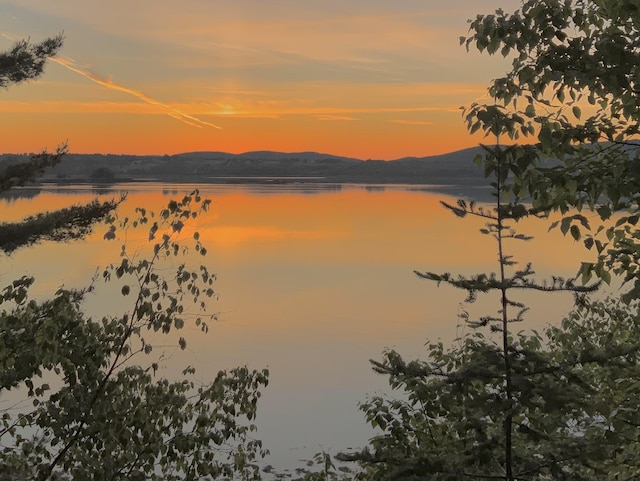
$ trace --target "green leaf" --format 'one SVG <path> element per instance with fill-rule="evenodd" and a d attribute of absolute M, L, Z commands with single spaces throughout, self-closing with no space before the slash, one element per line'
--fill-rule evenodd
<path fill-rule="evenodd" d="M 573 106 L 572 108 L 572 112 L 574 116 L 578 119 L 582 118 L 581 117 L 581 109 L 577 106 Z"/>
<path fill-rule="evenodd" d="M 526 108 L 525 111 L 525 115 L 526 115 L 531 118 L 535 116 L 536 114 L 535 108 L 533 104 L 534 103 L 529 103 Z"/>

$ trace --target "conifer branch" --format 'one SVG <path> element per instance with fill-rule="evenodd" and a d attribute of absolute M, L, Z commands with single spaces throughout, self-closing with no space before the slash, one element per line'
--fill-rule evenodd
<path fill-rule="evenodd" d="M 63 156 L 67 153 L 67 144 L 62 144 L 57 149 L 55 153 L 49 153 L 45 151 L 40 153 L 31 155 L 28 160 L 7 161 L 6 166 L 0 173 L 0 193 L 6 192 L 14 187 L 21 186 L 33 181 L 44 172 L 44 168 L 56 166 L 62 160 Z"/>
<path fill-rule="evenodd" d="M 69 207 L 52 212 L 38 214 L 27 218 L 19 222 L 0 224 L 0 250 L 8 254 L 23 246 L 29 246 L 44 240 L 48 240 L 60 242 L 82 238 L 89 233 L 96 222 L 104 218 L 117 207 L 121 201 L 112 200 L 104 202 L 94 201 L 88 204 Z"/>

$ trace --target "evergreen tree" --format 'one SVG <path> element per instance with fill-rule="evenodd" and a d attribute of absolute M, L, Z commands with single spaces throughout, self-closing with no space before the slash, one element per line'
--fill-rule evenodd
<path fill-rule="evenodd" d="M 523 2 L 520 10 L 509 14 L 500 9 L 492 14 L 477 16 L 470 24 L 470 36 L 460 38 L 460 43 L 491 55 L 499 54 L 513 59 L 510 71 L 493 81 L 489 89 L 491 103 L 475 103 L 465 110 L 465 118 L 470 132 L 480 131 L 492 137 L 497 135 L 515 141 L 522 137 L 529 143 L 517 145 L 519 162 L 514 171 L 516 180 L 505 188 L 515 195 L 530 198 L 534 206 L 541 210 L 595 210 L 603 222 L 593 232 L 584 217 L 567 217 L 561 224 L 562 230 L 598 253 L 597 261 L 583 264 L 579 273 L 586 281 L 594 274 L 609 283 L 612 273 L 619 274 L 628 287 L 624 299 L 629 301 L 640 296 L 640 255 L 638 223 L 640 200 L 640 143 L 637 138 L 640 131 L 640 76 L 640 8 L 636 0 L 529 0 Z M 612 215 L 617 212 L 624 214 L 611 223 Z"/>
<path fill-rule="evenodd" d="M 640 9 L 634 0 L 528 0 L 512 15 L 501 10 L 470 21 L 471 36 L 461 38 L 461 44 L 494 54 L 513 56 L 512 69 L 488 88 L 491 102 L 471 104 L 463 113 L 470 132 L 483 131 L 487 137 L 515 141 L 523 137 L 531 143 L 485 147 L 486 154 L 475 159 L 492 181 L 496 201 L 492 209 L 463 201 L 447 207 L 460 217 L 472 215 L 488 218 L 483 234 L 495 236 L 498 253 L 498 273 L 464 277 L 433 273 L 417 273 L 420 277 L 468 290 L 470 302 L 480 294 L 498 290 L 500 303 L 497 315 L 466 319 L 475 329 L 448 349 L 440 343 L 429 344 L 426 361 L 405 362 L 397 352 L 388 352 L 382 362 L 374 362 L 374 370 L 389 376 L 391 386 L 405 393 L 394 401 L 375 396 L 361 406 L 369 422 L 383 431 L 365 451 L 344 458 L 358 460 L 364 466 L 363 479 L 483 480 L 628 480 L 640 478 L 637 379 L 640 370 L 639 305 L 640 230 L 635 227 L 639 217 L 640 184 L 638 167 L 639 151 L 638 70 L 640 66 Z M 528 215 L 544 215 L 558 210 L 564 217 L 553 225 L 597 252 L 597 261 L 583 263 L 576 281 L 553 278 L 545 284 L 532 281 L 533 267 L 516 265 L 503 248 L 507 239 L 527 240 L 507 225 Z M 525 306 L 512 296 L 519 289 L 575 291 L 577 308 L 558 326 L 549 326 L 542 334 L 524 330 L 514 334 L 511 323 L 524 321 Z M 614 273 L 630 286 L 620 299 L 593 301 L 585 293 L 596 286 L 588 284 L 594 274 L 608 284 Z M 602 220 L 594 231 L 582 209 L 595 210 Z"/>
<path fill-rule="evenodd" d="M 103 218 L 116 207 L 117 203 L 113 201 L 101 202 L 95 201 L 89 204 L 62 209 L 54 212 L 41 213 L 18 222 L 0 224 L 0 249 L 6 253 L 10 253 L 19 247 L 30 245 L 41 240 L 52 240 L 61 241 L 79 238 L 88 233 L 94 223 Z M 24 40 L 16 43 L 10 50 L 0 53 L 0 88 L 8 88 L 12 85 L 35 79 L 43 73 L 47 58 L 56 55 L 63 43 L 63 36 L 59 35 L 36 44 Z M 62 145 L 55 153 L 42 152 L 31 156 L 28 161 L 6 161 L 0 168 L 0 195 L 15 187 L 34 181 L 43 170 L 58 164 L 66 151 L 66 146 Z"/>
<path fill-rule="evenodd" d="M 533 279 L 534 269 L 530 264 L 521 267 L 507 252 L 506 241 L 529 241 L 529 236 L 519 233 L 509 224 L 538 213 L 517 197 L 508 202 L 502 200 L 501 187 L 514 179 L 511 165 L 518 164 L 517 149 L 499 146 L 485 147 L 486 155 L 479 159 L 495 180 L 492 184 L 496 201 L 492 208 L 461 200 L 455 205 L 444 203 L 457 217 L 477 216 L 488 220 L 481 233 L 495 238 L 498 254 L 498 272 L 467 277 L 429 272 L 416 272 L 421 278 L 452 285 L 468 292 L 467 302 L 472 302 L 480 295 L 497 291 L 499 303 L 497 314 L 463 319 L 474 330 L 447 347 L 440 343 L 429 344 L 426 361 L 405 362 L 396 351 L 387 352 L 382 362 L 373 361 L 375 371 L 389 376 L 391 386 L 405 393 L 399 399 L 389 400 L 377 395 L 361 406 L 369 422 L 384 432 L 371 440 L 371 447 L 354 455 L 343 455 L 342 459 L 357 460 L 364 466 L 363 478 L 385 480 L 389 479 L 472 480 L 489 479 L 520 480 L 585 480 L 614 479 L 622 472 L 640 473 L 632 455 L 640 448 L 636 440 L 640 432 L 634 420 L 635 399 L 628 390 L 640 370 L 640 339 L 636 335 L 640 326 L 638 303 L 628 306 L 611 301 L 594 303 L 584 296 L 598 285 L 582 286 L 556 276 L 541 284 Z M 526 306 L 514 296 L 521 290 L 568 291 L 578 296 L 579 306 L 559 327 L 551 326 L 542 333 L 524 330 L 515 333 L 511 324 L 525 322 Z"/>

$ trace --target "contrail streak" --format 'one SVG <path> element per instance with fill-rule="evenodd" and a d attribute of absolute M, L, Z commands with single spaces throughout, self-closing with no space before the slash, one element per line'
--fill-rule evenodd
<path fill-rule="evenodd" d="M 101 78 L 101 77 L 77 67 L 72 59 L 59 57 L 51 57 L 48 59 L 104 87 L 129 94 L 149 104 L 158 106 L 164 109 L 168 115 L 188 125 L 200 128 L 206 126 L 221 129 L 221 127 L 212 123 L 204 121 L 183 112 L 157 100 L 141 92 L 116 83 L 109 79 Z"/>

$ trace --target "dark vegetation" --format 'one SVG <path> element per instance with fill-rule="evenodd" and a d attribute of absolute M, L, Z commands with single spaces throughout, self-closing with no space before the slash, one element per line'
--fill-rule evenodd
<path fill-rule="evenodd" d="M 442 155 L 422 158 L 406 158 L 393 161 L 360 160 L 308 152 L 302 153 L 252 152 L 238 155 L 214 152 L 188 153 L 169 156 L 148 156 L 81 154 L 66 154 L 56 168 L 46 172 L 40 180 L 51 182 L 92 182 L 96 180 L 107 180 L 103 174 L 109 173 L 109 180 L 121 182 L 132 181 L 239 183 L 288 183 L 295 182 L 318 183 L 430 184 L 440 189 L 472 189 L 485 185 L 482 174 L 473 164 L 473 158 L 478 152 L 477 148 Z M 6 153 L 0 157 L 0 164 L 12 162 L 22 157 Z"/>
<path fill-rule="evenodd" d="M 462 200 L 445 206 L 457 217 L 477 216 L 487 221 L 480 233 L 495 238 L 497 257 L 496 272 L 466 277 L 447 273 L 417 272 L 418 277 L 467 291 L 467 304 L 492 292 L 497 293 L 496 313 L 463 313 L 460 320 L 473 329 L 449 347 L 435 341 L 427 345 L 426 360 L 405 361 L 396 351 L 387 352 L 382 361 L 372 361 L 374 370 L 389 377 L 390 385 L 403 394 L 395 399 L 374 396 L 361 405 L 367 420 L 380 432 L 363 451 L 341 457 L 361 463 L 360 479 L 453 481 L 497 479 L 507 481 L 587 481 L 640 479 L 640 410 L 637 379 L 640 372 L 639 249 L 640 178 L 638 174 L 640 119 L 639 111 L 640 9 L 636 1 L 528 0 L 517 12 L 479 15 L 470 23 L 470 36 L 461 38 L 461 44 L 492 54 L 513 58 L 511 70 L 493 82 L 488 90 L 490 102 L 470 105 L 463 114 L 470 132 L 483 131 L 490 143 L 476 159 L 491 186 L 494 199 L 489 207 Z M 577 278 L 536 280 L 534 267 L 509 255 L 508 243 L 527 241 L 529 237 L 517 230 L 517 222 L 528 216 L 546 217 L 551 212 L 561 213 L 562 219 L 550 225 L 584 244 L 594 260 L 576 267 Z M 531 289 L 544 292 L 569 291 L 575 296 L 575 309 L 558 324 L 553 321 L 542 334 L 526 328 L 526 308 L 516 293 Z M 612 281 L 621 285 L 612 298 L 593 298 L 589 292 Z"/>

